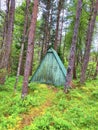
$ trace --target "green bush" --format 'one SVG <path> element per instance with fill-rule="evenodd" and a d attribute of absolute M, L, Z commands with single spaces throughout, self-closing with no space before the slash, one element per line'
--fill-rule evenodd
<path fill-rule="evenodd" d="M 95 62 L 89 62 L 87 69 L 86 74 L 87 79 L 89 79 L 93 78 L 95 72 L 96 64 Z"/>

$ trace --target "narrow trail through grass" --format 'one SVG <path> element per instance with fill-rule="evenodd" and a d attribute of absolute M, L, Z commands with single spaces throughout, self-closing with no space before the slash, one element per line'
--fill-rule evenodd
<path fill-rule="evenodd" d="M 46 112 L 47 108 L 51 107 L 52 103 L 52 102 L 55 97 L 56 92 L 58 91 L 57 88 L 52 88 L 49 86 L 47 87 L 48 95 L 46 97 L 46 101 L 40 106 L 38 107 L 34 107 L 29 110 L 29 112 L 21 115 L 22 119 L 23 120 L 19 121 L 17 126 L 19 126 L 14 129 L 17 130 L 15 129 L 21 130 L 26 126 L 32 125 L 31 124 L 35 118 L 38 118 L 36 117 L 41 116 Z"/>
<path fill-rule="evenodd" d="M 20 81 L 18 85 L 16 94 L 13 95 L 13 85 L 15 81 L 15 78 L 9 78 L 6 83 L 5 85 L 0 87 L 0 100 L 1 98 L 0 105 L 0 130 L 98 130 L 98 80 L 90 81 L 86 82 L 84 86 L 82 86 L 76 82 L 76 84 L 75 82 L 76 88 L 70 90 L 68 94 L 64 94 L 62 86 L 57 88 L 52 86 L 48 86 L 44 84 L 40 84 L 34 83 L 29 84 L 29 92 L 27 97 L 23 100 L 21 100 L 21 96 L 22 78 Z"/>

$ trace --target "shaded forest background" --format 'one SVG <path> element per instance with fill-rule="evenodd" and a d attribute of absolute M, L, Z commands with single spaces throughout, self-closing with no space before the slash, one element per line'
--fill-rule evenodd
<path fill-rule="evenodd" d="M 97 15 L 98 7 L 98 0 L 94 1 L 84 0 L 85 1 L 77 0 L 47 0 L 33 1 L 27 0 L 22 2 L 20 6 L 15 7 L 15 1 L 9 0 L 6 3 L 6 10 L 0 10 L 0 82 L 2 85 L 9 76 L 17 76 L 21 75 L 25 77 L 24 70 L 25 72 L 26 55 L 29 41 L 30 37 L 30 26 L 35 27 L 36 31 L 31 32 L 31 35 L 33 32 L 35 37 L 32 39 L 33 36 L 31 36 L 32 44 L 32 54 L 30 68 L 28 71 L 30 76 L 34 72 L 49 48 L 52 47 L 56 50 L 64 64 L 67 69 L 69 67 L 69 63 L 70 55 L 72 51 L 70 51 L 72 46 L 73 36 L 75 32 L 76 16 L 78 8 L 79 9 L 78 5 L 80 1 L 82 4 L 81 9 L 81 13 L 79 18 L 79 22 L 77 36 L 75 44 L 76 44 L 74 54 L 75 56 L 73 61 L 73 65 L 71 70 L 71 74 L 73 77 L 73 79 L 76 79 L 82 83 L 89 79 L 89 80 L 96 79 L 98 75 L 98 45 L 94 43 L 97 42 L 97 33 L 98 25 L 97 21 L 98 21 Z M 35 21 L 36 26 L 31 22 L 34 17 L 35 13 L 37 17 L 38 15 L 37 21 Z M 38 12 L 33 13 L 34 11 L 34 7 L 36 3 L 38 6 Z M 93 21 L 93 26 L 90 31 L 90 25 Z M 87 61 L 87 67 L 84 67 L 85 69 L 82 68 Z M 87 44 L 87 41 L 91 41 Z M 86 51 L 88 53 L 86 56 Z M 85 60 L 85 58 L 88 59 L 89 60 Z M 33 7 L 33 12 L 32 10 Z"/>

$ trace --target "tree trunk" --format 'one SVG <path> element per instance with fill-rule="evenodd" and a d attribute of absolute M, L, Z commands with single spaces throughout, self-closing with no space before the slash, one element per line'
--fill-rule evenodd
<path fill-rule="evenodd" d="M 23 36 L 22 41 L 20 54 L 19 59 L 18 67 L 17 71 L 16 80 L 14 87 L 14 91 L 16 91 L 16 87 L 17 87 L 18 80 L 20 73 L 20 71 L 22 63 L 23 56 L 24 48 L 25 38 L 27 31 L 28 15 L 28 10 L 30 2 L 29 0 L 26 0 L 26 10 L 25 15 L 26 13 L 25 17 L 25 21 L 24 25 Z"/>
<path fill-rule="evenodd" d="M 26 50 L 24 49 L 22 58 L 22 61 L 20 69 L 20 75 L 24 76 L 22 75 L 24 75 L 24 71 L 26 58 Z M 25 49 L 25 44 L 24 42 L 24 47 Z M 26 49 L 27 49 L 27 48 L 26 47 Z"/>
<path fill-rule="evenodd" d="M 74 63 L 73 72 L 73 79 L 77 79 L 76 70 L 76 64 L 74 59 Z"/>
<path fill-rule="evenodd" d="M 61 24 L 60 37 L 60 43 L 59 43 L 61 47 L 62 38 L 62 34 L 64 21 L 64 10 L 63 8 L 62 15 L 62 20 Z"/>
<path fill-rule="evenodd" d="M 45 15 L 45 37 L 44 44 L 43 48 L 44 46 L 43 51 L 44 56 L 45 55 L 47 51 L 49 43 L 50 35 L 50 26 L 49 22 L 50 18 L 50 2 L 52 1 L 48 0 L 47 0 L 47 4 L 46 9 L 47 11 Z"/>
<path fill-rule="evenodd" d="M 94 29 L 94 27 L 96 19 L 98 8 L 98 0 L 96 0 L 95 4 L 94 5 L 94 11 L 90 13 L 92 14 L 91 17 L 90 22 L 89 20 L 87 35 L 86 40 L 86 44 L 84 56 L 82 67 L 81 72 L 80 82 L 83 83 L 85 82 L 86 76 L 86 72 L 89 60 L 91 47 L 92 38 Z"/>
<path fill-rule="evenodd" d="M 6 72 L 7 70 L 8 70 L 8 67 L 10 55 L 12 42 L 13 28 L 14 17 L 15 7 L 15 0 L 9 0 L 11 1 L 8 0 L 7 3 L 8 5 L 9 3 L 8 8 L 7 16 L 8 14 L 6 21 L 7 19 L 8 25 L 6 22 L 6 25 L 7 27 L 5 36 L 4 41 L 5 42 L 4 45 L 5 46 L 4 49 L 4 54 L 1 61 L 0 65 L 0 69 L 1 69 Z M 6 73 L 5 74 L 4 76 L 3 74 L 3 78 L 5 79 L 6 76 Z M 4 83 L 5 81 L 5 80 L 4 81 L 3 79 Z"/>
<path fill-rule="evenodd" d="M 82 11 L 82 0 L 78 0 L 77 10 L 76 15 L 76 19 L 74 29 L 74 34 L 73 35 L 71 48 L 70 52 L 69 63 L 67 71 L 66 80 L 65 87 L 64 91 L 65 90 L 66 93 L 67 91 L 67 89 L 72 86 L 70 86 L 71 84 L 73 72 L 74 63 L 75 57 L 76 44 L 77 40 L 79 26 L 81 13 Z"/>
<path fill-rule="evenodd" d="M 95 80 L 98 75 L 98 60 L 97 58 L 96 66 L 95 75 L 94 73 L 94 78 Z"/>
<path fill-rule="evenodd" d="M 12 0 L 10 1 L 11 3 L 9 11 L 9 14 L 8 27 L 6 39 L 5 53 L 5 65 L 8 70 L 7 66 L 8 67 L 9 60 L 11 49 L 12 40 L 13 30 L 14 14 L 15 10 L 15 0 Z"/>
<path fill-rule="evenodd" d="M 43 57 L 43 47 L 44 45 L 42 41 L 41 48 L 41 52 L 40 63 L 42 61 Z"/>
<path fill-rule="evenodd" d="M 19 59 L 18 67 L 17 71 L 16 80 L 14 87 L 14 91 L 16 91 L 16 89 L 19 77 L 20 73 L 20 70 L 22 62 L 23 53 L 24 47 L 24 43 L 22 43 L 21 48 Z"/>
<path fill-rule="evenodd" d="M 8 24 L 9 12 L 9 8 L 10 0 L 6 0 L 6 12 L 5 19 L 4 26 L 3 39 L 3 46 L 4 48 L 6 37 L 6 36 L 8 28 Z"/>
<path fill-rule="evenodd" d="M 4 58 L 5 54 L 5 51 L 6 39 L 8 27 L 8 23 L 9 13 L 9 7 L 10 1 L 8 0 L 6 0 L 6 10 L 4 19 L 3 32 L 2 40 L 2 44 L 0 44 L 0 69 L 4 69 L 4 64 L 5 66 L 4 60 L 5 56 Z M 1 72 L 0 71 L 0 73 L 1 73 Z"/>
<path fill-rule="evenodd" d="M 57 19 L 56 28 L 55 40 L 54 44 L 54 48 L 57 52 L 58 46 L 58 40 L 59 30 L 59 26 L 60 16 L 62 5 L 62 0 L 59 0 L 58 7 Z"/>
<path fill-rule="evenodd" d="M 32 69 L 33 71 L 32 65 L 33 67 L 33 61 L 34 49 L 34 44 L 33 44 L 32 57 L 31 61 L 30 74 L 28 75 L 32 75 Z"/>
<path fill-rule="evenodd" d="M 28 83 L 30 71 L 32 56 L 32 51 L 34 47 L 34 39 L 36 27 L 37 16 L 38 10 L 38 0 L 34 0 L 34 4 L 32 12 L 32 16 L 31 21 L 29 32 L 28 39 L 28 46 L 27 50 L 26 61 L 24 73 L 23 87 L 22 90 L 22 98 L 23 98 L 27 95 L 28 91 Z"/>

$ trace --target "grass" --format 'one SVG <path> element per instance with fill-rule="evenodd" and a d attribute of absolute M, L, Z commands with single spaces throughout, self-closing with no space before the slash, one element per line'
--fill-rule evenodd
<path fill-rule="evenodd" d="M 55 88 L 55 87 L 42 84 L 31 83 L 29 86 L 29 94 L 23 101 L 21 98 L 21 94 L 22 78 L 20 78 L 17 88 L 17 92 L 15 93 L 13 92 L 14 82 L 15 84 L 15 79 L 13 76 L 12 78 L 8 78 L 5 84 L 6 85 L 0 86 L 0 100 L 1 98 L 0 105 L 0 130 L 52 130 L 98 130 L 98 81 L 96 80 L 91 81 L 87 81 L 85 85 L 83 86 L 77 85 L 77 83 L 75 84 L 79 87 L 75 87 L 77 88 L 71 90 L 68 94 L 64 94 L 63 92 L 63 88 Z"/>

